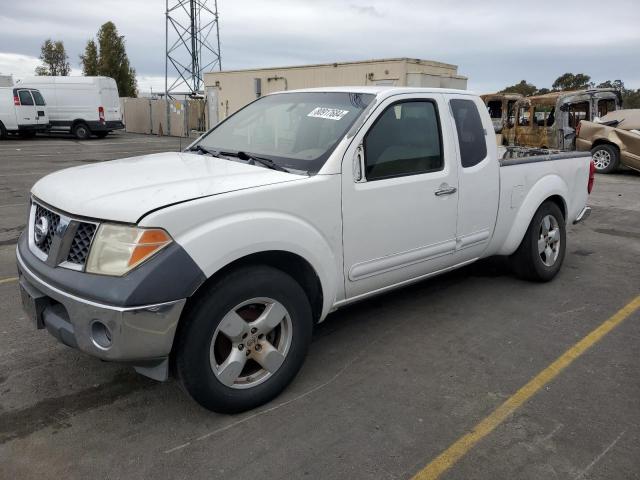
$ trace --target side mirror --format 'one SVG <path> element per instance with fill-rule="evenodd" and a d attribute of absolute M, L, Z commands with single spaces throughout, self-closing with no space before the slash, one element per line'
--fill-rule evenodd
<path fill-rule="evenodd" d="M 363 170 L 364 150 L 363 144 L 360 144 L 356 149 L 353 159 L 353 177 L 355 182 L 364 182 Z"/>

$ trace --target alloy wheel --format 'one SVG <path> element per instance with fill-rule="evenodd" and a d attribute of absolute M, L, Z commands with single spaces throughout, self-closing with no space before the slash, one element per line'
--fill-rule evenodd
<path fill-rule="evenodd" d="M 210 362 L 213 373 L 220 382 L 230 388 L 241 389 L 251 388 L 265 381 L 279 369 L 287 356 L 292 342 L 292 324 L 290 315 L 284 306 L 279 302 L 270 298 L 261 297 L 247 300 L 237 305 L 225 315 L 213 335 L 210 346 Z"/>

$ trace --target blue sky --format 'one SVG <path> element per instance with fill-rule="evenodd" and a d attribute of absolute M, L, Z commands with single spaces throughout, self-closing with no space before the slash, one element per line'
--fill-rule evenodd
<path fill-rule="evenodd" d="M 469 88 L 481 93 L 496 90 L 525 78 L 539 87 L 549 87 L 555 78 L 567 71 L 585 73 L 597 81 L 622 78 L 629 88 L 640 88 L 640 0 L 619 0 L 609 4 L 599 0 L 522 2 L 497 0 L 416 1 L 410 0 L 381 1 L 333 0 L 219 0 L 223 68 L 228 69 L 290 65 L 394 57 L 422 58 L 457 64 L 461 75 L 469 76 Z M 91 2 L 71 0 L 4 0 L 0 14 L 0 73 L 19 77 L 33 73 L 42 40 L 48 37 L 64 41 L 74 72 L 80 74 L 78 56 L 102 23 L 111 19 L 125 37 L 130 61 L 137 71 L 140 91 L 161 90 L 164 83 L 164 0 L 95 0 Z"/>

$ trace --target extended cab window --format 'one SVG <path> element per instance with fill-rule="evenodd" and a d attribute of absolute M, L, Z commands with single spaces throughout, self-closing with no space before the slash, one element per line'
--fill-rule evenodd
<path fill-rule="evenodd" d="M 23 106 L 33 106 L 34 104 L 33 98 L 31 96 L 30 92 L 27 90 L 19 90 L 18 92 L 20 103 Z"/>
<path fill-rule="evenodd" d="M 462 166 L 466 168 L 473 166 L 481 162 L 487 155 L 487 150 L 485 138 L 485 130 L 482 124 L 482 121 L 474 101 L 462 99 L 452 99 L 450 103 L 456 126 L 457 133 Z"/>
<path fill-rule="evenodd" d="M 39 91 L 35 90 L 31 90 L 31 92 L 35 101 L 36 106 L 45 106 L 46 104 L 43 97 Z"/>
<path fill-rule="evenodd" d="M 400 102 L 389 106 L 378 118 L 364 139 L 365 168 L 367 180 L 372 180 L 430 172 L 442 169 L 444 164 L 442 152 L 441 135 L 438 113 L 434 102 L 426 100 Z"/>

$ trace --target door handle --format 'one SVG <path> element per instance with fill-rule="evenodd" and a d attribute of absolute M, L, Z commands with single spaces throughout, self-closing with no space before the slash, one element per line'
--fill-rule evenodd
<path fill-rule="evenodd" d="M 446 184 L 441 184 L 443 185 L 440 185 L 439 189 L 435 191 L 435 195 L 437 196 L 441 196 L 454 194 L 457 190 L 457 188 L 456 187 L 452 187 Z"/>

